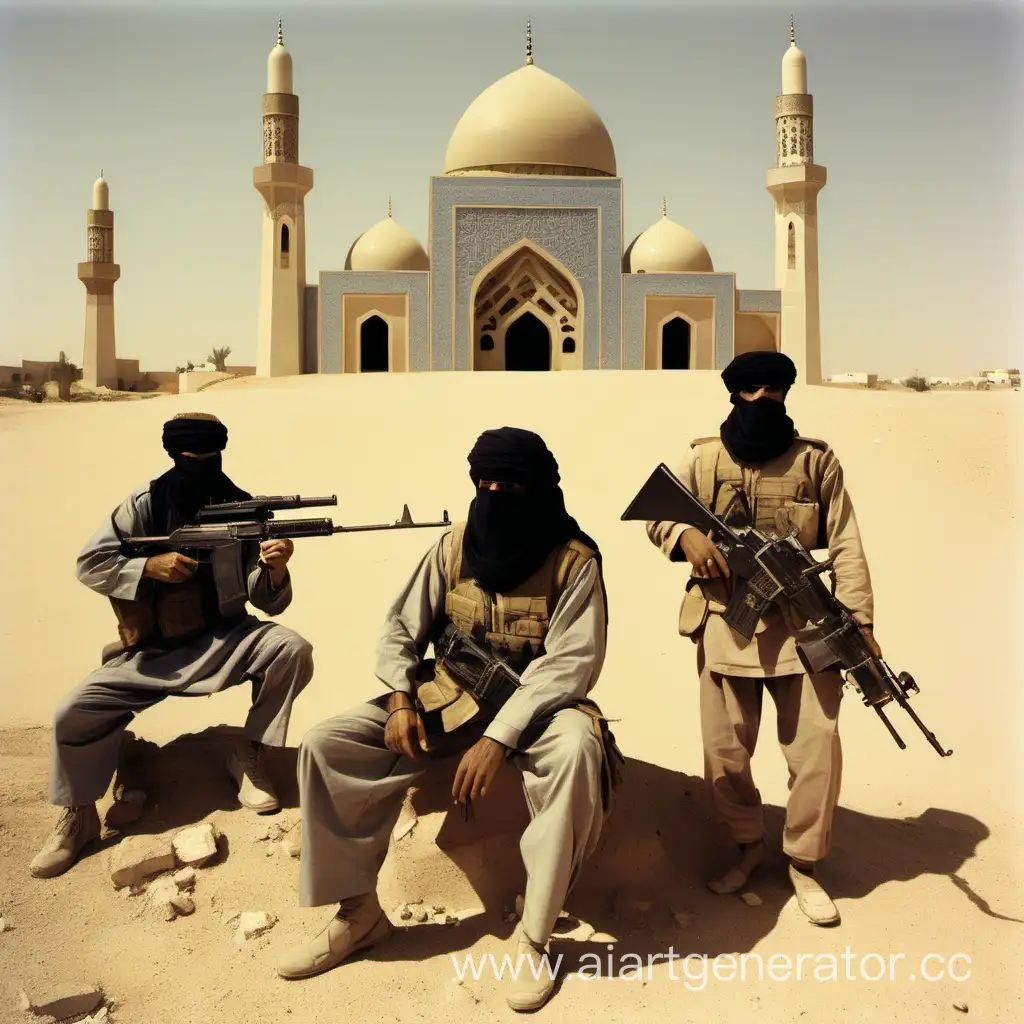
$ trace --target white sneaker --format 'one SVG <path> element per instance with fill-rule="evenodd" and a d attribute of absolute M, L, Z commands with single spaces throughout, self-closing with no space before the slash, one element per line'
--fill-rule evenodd
<path fill-rule="evenodd" d="M 239 800 L 242 806 L 258 813 L 265 813 L 279 809 L 280 803 L 273 790 L 273 786 L 263 773 L 260 762 L 261 744 L 251 741 L 240 742 L 231 755 L 227 765 L 228 771 L 236 781 L 239 787 Z"/>
<path fill-rule="evenodd" d="M 336 967 L 358 951 L 369 948 L 387 939 L 393 933 L 393 927 L 381 908 L 375 892 L 342 901 L 337 912 L 322 931 L 310 942 L 293 948 L 284 954 L 276 968 L 279 976 L 291 980 L 309 977 Z"/>

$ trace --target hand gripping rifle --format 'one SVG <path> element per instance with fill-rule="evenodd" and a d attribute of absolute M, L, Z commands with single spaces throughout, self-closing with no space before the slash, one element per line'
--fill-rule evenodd
<path fill-rule="evenodd" d="M 664 464 L 660 464 L 622 515 L 622 520 L 668 521 L 686 523 L 712 536 L 728 565 L 731 578 L 731 596 L 722 619 L 748 642 L 753 636 L 759 619 L 777 599 L 785 599 L 808 626 L 793 633 L 803 660 L 812 674 L 837 667 L 859 692 L 865 705 L 873 707 L 901 750 L 907 747 L 882 709 L 893 700 L 904 709 L 941 757 L 950 756 L 911 708 L 908 696 L 921 691 L 910 673 L 895 675 L 883 659 L 875 655 L 850 612 L 825 585 L 820 575 L 832 567 L 833 559 L 818 563 L 792 533 L 782 539 L 753 527 L 730 528 L 697 499 Z"/>
<path fill-rule="evenodd" d="M 451 526 L 446 509 L 440 522 L 414 523 L 406 503 L 401 519 L 391 524 L 335 526 L 331 519 L 308 519 L 274 520 L 276 510 L 337 505 L 337 495 L 328 497 L 304 498 L 299 496 L 257 497 L 246 501 L 207 505 L 196 514 L 197 524 L 180 527 L 166 536 L 129 536 L 123 542 L 133 548 L 151 546 L 175 550 L 207 550 L 246 540 L 260 542 L 274 539 L 328 536 L 339 533 Z"/>

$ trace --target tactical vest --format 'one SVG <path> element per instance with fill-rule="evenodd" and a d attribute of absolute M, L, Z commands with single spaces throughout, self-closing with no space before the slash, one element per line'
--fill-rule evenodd
<path fill-rule="evenodd" d="M 487 647 L 520 675 L 536 657 L 544 653 L 544 641 L 552 614 L 562 594 L 596 553 L 578 540 L 572 539 L 554 550 L 532 575 L 512 590 L 494 594 L 486 591 L 462 572 L 462 551 L 465 523 L 453 525 L 445 568 L 446 585 L 445 618 L 439 626 L 442 630 L 449 620 Z M 440 711 L 444 732 L 450 732 L 477 716 L 480 709 L 475 700 L 458 685 L 445 670 L 443 659 L 434 664 L 434 678 L 419 682 L 417 698 L 423 710 L 429 712 Z"/>
<path fill-rule="evenodd" d="M 201 562 L 193 578 L 181 583 L 167 583 L 147 578 L 140 580 L 135 599 L 109 598 L 117 621 L 121 647 L 130 649 L 149 644 L 167 646 L 184 642 L 219 625 L 241 619 L 245 615 L 248 590 L 245 575 L 245 559 L 252 545 L 237 543 L 211 550 L 208 561 Z M 112 516 L 115 534 L 121 536 Z"/>
<path fill-rule="evenodd" d="M 752 526 L 766 533 L 782 537 L 793 532 L 801 544 L 810 550 L 827 546 L 825 523 L 818 493 L 807 470 L 808 459 L 814 451 L 825 452 L 829 446 L 820 440 L 798 436 L 788 451 L 775 459 L 757 466 L 742 466 L 732 458 L 719 437 L 700 438 L 690 445 L 700 453 L 697 463 L 697 497 L 719 518 L 733 527 Z M 704 580 L 691 576 L 680 614 L 680 632 L 697 640 L 708 613 L 721 614 L 725 609 L 729 595 L 728 582 L 720 578 Z M 770 611 L 757 627 L 757 633 L 763 632 L 774 611 Z"/>

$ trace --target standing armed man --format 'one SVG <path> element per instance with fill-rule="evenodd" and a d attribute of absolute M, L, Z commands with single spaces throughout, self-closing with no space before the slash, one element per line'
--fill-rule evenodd
<path fill-rule="evenodd" d="M 762 618 L 752 641 L 747 643 L 721 619 L 730 595 L 726 561 L 707 535 L 685 523 L 648 522 L 647 535 L 671 561 L 688 561 L 693 568 L 680 616 L 680 632 L 696 642 L 705 773 L 715 811 L 740 849 L 737 863 L 708 883 L 714 893 L 731 893 L 741 889 L 765 857 L 761 801 L 749 768 L 760 725 L 764 689 L 776 704 L 778 737 L 791 774 L 782 849 L 789 859 L 789 875 L 801 910 L 814 924 L 838 924 L 839 912 L 814 875 L 815 864 L 827 854 L 840 787 L 842 758 L 837 724 L 843 681 L 838 671 L 809 674 L 799 656 L 792 633 L 803 626 L 788 606 L 771 608 Z M 696 440 L 676 475 L 716 516 L 735 526 L 752 525 L 781 536 L 793 531 L 807 550 L 827 546 L 834 563 L 836 597 L 848 607 L 877 651 L 872 635 L 873 601 L 869 574 L 853 509 L 838 459 L 824 442 L 798 436 L 785 408 L 785 398 L 797 375 L 790 358 L 777 352 L 753 352 L 737 356 L 721 374 L 734 405 L 718 436 Z"/>
<path fill-rule="evenodd" d="M 101 834 L 95 802 L 104 795 L 116 769 L 123 731 L 137 713 L 172 695 L 205 696 L 250 680 L 254 699 L 245 726 L 246 739 L 232 754 L 227 768 L 238 782 L 241 805 L 258 812 L 274 811 L 280 805 L 260 767 L 261 746 L 284 746 L 292 703 L 313 676 L 312 645 L 289 628 L 262 620 L 245 611 L 247 600 L 270 616 L 283 612 L 292 600 L 288 563 L 295 545 L 288 539 L 239 543 L 214 551 L 210 561 L 199 562 L 173 551 L 149 557 L 135 557 L 121 542 L 128 536 L 163 536 L 191 521 L 205 504 L 250 499 L 221 470 L 221 453 L 227 443 L 227 428 L 212 414 L 180 413 L 163 426 L 163 443 L 175 466 L 125 499 L 79 554 L 77 572 L 80 582 L 110 599 L 119 622 L 121 652 L 108 659 L 65 699 L 53 719 L 51 802 L 63 808 L 55 829 L 29 867 L 36 877 L 53 877 L 70 869 L 85 846 Z"/>
<path fill-rule="evenodd" d="M 504 759 L 520 769 L 532 819 L 520 842 L 528 878 L 523 915 L 513 943 L 520 969 L 506 998 L 515 1010 L 536 1010 L 549 998 L 555 982 L 545 949 L 568 892 L 599 838 L 610 788 L 614 742 L 596 705 L 587 699 L 604 661 L 607 617 L 598 547 L 565 510 L 556 461 L 538 435 L 509 427 L 484 432 L 469 455 L 470 475 L 478 490 L 465 524 L 456 524 L 426 553 L 389 611 L 379 649 L 376 675 L 391 691 L 313 728 L 301 743 L 298 766 L 302 809 L 301 905 L 341 904 L 319 936 L 285 955 L 277 970 L 286 979 L 304 978 L 335 967 L 355 952 L 387 938 L 393 930 L 378 901 L 376 883 L 407 788 L 430 768 L 431 722 L 441 721 L 443 749 L 462 750 L 452 795 L 463 807 L 485 795 Z M 495 713 L 455 683 L 459 667 L 445 656 L 443 637 L 432 680 L 422 671 L 425 651 L 452 624 L 521 675 L 521 684 Z"/>

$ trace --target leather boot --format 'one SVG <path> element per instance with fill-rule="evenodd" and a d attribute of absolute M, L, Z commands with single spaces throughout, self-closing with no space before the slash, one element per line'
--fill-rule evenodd
<path fill-rule="evenodd" d="M 375 892 L 343 900 L 338 911 L 323 930 L 310 943 L 290 949 L 277 965 L 277 974 L 286 979 L 305 978 L 324 972 L 338 965 L 354 953 L 380 943 L 391 935 L 393 927 L 381 908 Z"/>
<path fill-rule="evenodd" d="M 75 807 L 64 807 L 55 828 L 36 857 L 30 862 L 30 872 L 34 877 L 48 878 L 57 876 L 65 872 L 76 863 L 84 846 L 100 837 L 101 828 L 98 813 L 94 803 Z"/>
<path fill-rule="evenodd" d="M 262 745 L 253 741 L 243 741 L 233 750 L 228 763 L 228 771 L 234 778 L 239 787 L 239 802 L 245 807 L 258 813 L 266 813 L 279 809 L 280 804 L 272 785 L 263 772 L 260 762 Z"/>

